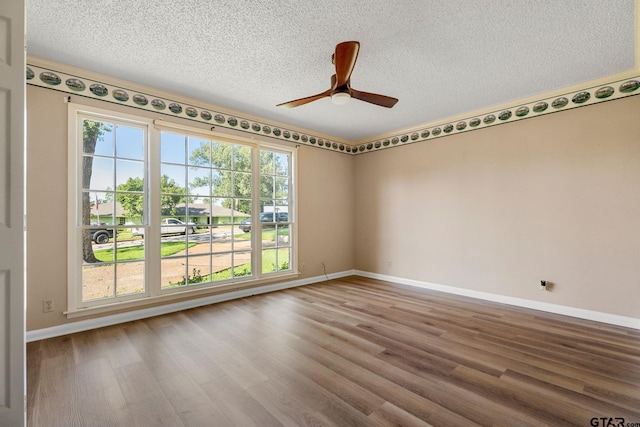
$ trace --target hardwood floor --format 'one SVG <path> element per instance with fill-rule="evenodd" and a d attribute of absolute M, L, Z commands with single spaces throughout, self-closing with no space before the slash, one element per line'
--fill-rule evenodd
<path fill-rule="evenodd" d="M 28 420 L 29 426 L 345 426 L 429 426 L 594 426 L 591 418 L 624 419 L 624 425 L 640 426 L 640 331 L 465 298 L 358 277 L 352 277 L 229 302 L 27 344 Z"/>

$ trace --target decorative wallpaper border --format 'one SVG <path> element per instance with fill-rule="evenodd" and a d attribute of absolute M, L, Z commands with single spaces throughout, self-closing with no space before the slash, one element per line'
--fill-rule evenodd
<path fill-rule="evenodd" d="M 26 69 L 27 84 L 48 88 L 71 94 L 100 100 L 146 110 L 252 134 L 258 134 L 282 140 L 350 154 L 357 154 L 385 149 L 438 138 L 548 114 L 606 101 L 640 94 L 640 76 L 582 89 L 500 110 L 492 111 L 453 122 L 445 121 L 433 126 L 428 126 L 419 131 L 403 132 L 387 137 L 352 145 L 341 143 L 309 134 L 277 126 L 179 102 L 169 99 L 104 83 L 29 64 Z"/>
<path fill-rule="evenodd" d="M 213 126 L 237 130 L 254 135 L 258 134 L 286 141 L 347 153 L 356 153 L 355 148 L 351 145 L 337 142 L 315 135 L 284 128 L 209 109 L 203 108 L 162 97 L 109 84 L 33 65 L 27 63 L 26 74 L 27 84 L 52 89 L 71 94 L 132 107 L 166 115 L 209 124 Z"/>
<path fill-rule="evenodd" d="M 595 86 L 524 104 L 516 104 L 516 106 L 501 110 L 497 110 L 473 116 L 457 121 L 444 121 L 439 124 L 426 127 L 419 131 L 405 132 L 379 139 L 364 142 L 357 144 L 353 147 L 353 152 L 357 154 L 425 141 L 474 130 L 567 110 L 584 106 L 640 94 L 640 76 L 629 79 L 625 79 L 602 85 Z"/>

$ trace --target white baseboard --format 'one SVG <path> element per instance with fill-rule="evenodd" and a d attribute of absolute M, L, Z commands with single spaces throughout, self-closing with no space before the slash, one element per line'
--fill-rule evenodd
<path fill-rule="evenodd" d="M 230 300 L 321 282 L 330 279 L 340 278 L 355 275 L 438 291 L 521 307 L 631 328 L 640 329 L 640 319 L 616 315 L 566 306 L 552 304 L 449 286 L 436 284 L 358 270 L 348 270 L 342 272 L 296 280 L 236 291 L 170 304 L 70 323 L 26 332 L 26 342 L 30 342 L 113 325 L 135 320 L 156 316 Z"/>
<path fill-rule="evenodd" d="M 369 272 L 359 270 L 355 270 L 354 274 L 366 277 L 417 287 L 484 300 L 563 315 L 599 322 L 620 326 L 636 329 L 640 329 L 640 319 L 572 307 L 541 302 L 472 290 L 450 286 L 436 284 Z"/>
<path fill-rule="evenodd" d="M 175 303 L 117 314 L 74 322 L 52 327 L 29 331 L 26 332 L 26 342 L 30 342 L 113 325 L 135 320 L 152 317 L 211 304 L 245 297 L 260 294 L 316 283 L 331 279 L 346 277 L 354 274 L 353 269 L 341 272 L 319 276 L 251 288 Z"/>

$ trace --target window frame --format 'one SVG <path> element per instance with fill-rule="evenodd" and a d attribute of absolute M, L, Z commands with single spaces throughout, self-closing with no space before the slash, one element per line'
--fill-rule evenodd
<path fill-rule="evenodd" d="M 254 286 L 279 280 L 298 277 L 297 206 L 297 147 L 244 137 L 224 132 L 218 132 L 168 121 L 139 116 L 117 110 L 112 110 L 79 104 L 68 103 L 68 187 L 67 238 L 68 294 L 67 317 L 75 317 L 182 299 L 187 295 L 202 296 Z M 251 246 L 251 276 L 243 276 L 212 282 L 175 288 L 162 288 L 161 281 L 160 229 L 161 225 L 161 191 L 159 186 L 161 175 L 160 135 L 163 131 L 220 142 L 250 147 L 252 159 L 251 221 L 252 225 Z M 82 301 L 82 268 L 84 264 L 82 258 L 82 160 L 83 156 L 82 123 L 85 118 L 101 120 L 112 123 L 127 124 L 146 128 L 144 148 L 145 177 L 144 200 L 145 208 L 141 226 L 145 228 L 145 245 L 144 265 L 145 287 L 144 292 L 105 299 Z M 288 221 L 290 233 L 289 252 L 290 264 L 288 269 L 263 273 L 261 263 L 263 251 L 262 240 L 262 225 L 260 221 L 260 153 L 262 149 L 289 155 L 289 179 L 288 200 L 290 212 Z M 231 224 L 232 229 L 238 224 Z"/>
<path fill-rule="evenodd" d="M 147 297 L 151 294 L 148 286 L 140 293 L 123 295 L 108 299 L 98 299 L 91 301 L 83 301 L 82 288 L 82 276 L 83 272 L 82 251 L 83 240 L 82 231 L 86 226 L 82 224 L 82 198 L 83 188 L 82 164 L 84 156 L 82 138 L 82 123 L 84 119 L 104 120 L 119 125 L 129 125 L 140 128 L 144 128 L 145 134 L 143 149 L 144 175 L 148 177 L 149 161 L 150 129 L 152 125 L 152 121 L 145 118 L 121 114 L 99 108 L 69 104 L 68 113 L 68 183 L 67 240 L 68 292 L 68 311 L 72 311 L 106 305 L 104 301 L 111 303 L 122 303 Z M 147 252 L 145 248 L 145 256 L 143 262 L 146 278 L 148 269 L 147 258 Z M 118 231 L 120 224 L 114 224 L 108 227 Z M 147 189 L 145 187 L 144 194 L 146 204 Z M 148 221 L 146 216 L 142 216 L 142 222 Z M 145 185 L 148 186 L 148 179 L 144 179 Z M 147 277 L 145 284 L 149 281 Z"/>
<path fill-rule="evenodd" d="M 293 206 L 293 212 L 289 216 L 289 212 L 287 209 L 287 221 L 279 221 L 280 212 L 273 211 L 272 221 L 267 223 L 274 226 L 276 233 L 275 237 L 276 241 L 275 248 L 266 248 L 262 245 L 259 249 L 260 253 L 259 259 L 259 263 L 256 267 L 260 273 L 265 276 L 277 275 L 279 270 L 277 264 L 275 270 L 270 272 L 264 272 L 262 262 L 264 252 L 270 250 L 275 250 L 277 254 L 279 249 L 278 240 L 278 229 L 282 224 L 287 224 L 289 231 L 289 247 L 291 264 L 297 269 L 297 262 L 295 262 L 292 254 L 293 248 L 293 241 L 297 235 L 297 229 L 293 228 L 294 221 L 297 211 L 293 205 L 292 197 L 293 193 L 289 189 L 288 193 L 287 206 Z M 258 213 L 254 215 L 257 220 L 258 226 L 255 236 L 262 236 L 263 223 L 261 219 L 262 215 L 269 212 L 260 212 L 259 208 L 263 199 L 261 191 L 261 179 L 263 176 L 261 169 L 261 160 L 260 156 L 262 151 L 269 151 L 275 154 L 286 154 L 286 151 L 276 148 L 265 146 L 260 146 L 256 151 L 256 157 L 258 157 L 258 163 L 259 173 L 257 174 L 255 187 L 257 195 L 258 205 Z M 288 187 L 290 189 L 294 186 L 294 159 L 292 155 L 287 166 L 289 172 L 287 176 L 289 178 Z M 267 176 L 271 176 L 275 179 L 283 176 L 277 174 L 275 170 L 273 174 L 267 174 Z M 280 199 L 274 196 L 272 199 L 275 202 Z M 290 235 L 294 232 L 293 239 Z"/>

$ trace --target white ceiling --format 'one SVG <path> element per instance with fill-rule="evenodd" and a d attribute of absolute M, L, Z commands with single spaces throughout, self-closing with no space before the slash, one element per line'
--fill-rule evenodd
<path fill-rule="evenodd" d="M 410 127 L 629 70 L 635 66 L 634 0 L 402 0 L 315 1 L 275 0 L 157 0 L 153 1 L 27 0 L 27 53 L 187 96 L 212 104 L 353 141 Z M 330 58 L 338 42 L 357 39 L 362 46 L 351 80 L 353 88 L 400 98 L 392 110 L 354 100 L 342 106 L 333 105 L 327 98 L 293 109 L 277 108 L 276 104 L 322 92 L 330 87 L 330 77 L 335 71 Z"/>

